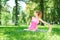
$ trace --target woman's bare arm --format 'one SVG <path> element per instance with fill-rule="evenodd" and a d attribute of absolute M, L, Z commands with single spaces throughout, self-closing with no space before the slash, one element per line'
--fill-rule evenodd
<path fill-rule="evenodd" d="M 41 21 L 43 23 L 45 24 L 43 25 L 50 25 L 50 24 L 46 22 L 41 19 L 38 20 Z"/>

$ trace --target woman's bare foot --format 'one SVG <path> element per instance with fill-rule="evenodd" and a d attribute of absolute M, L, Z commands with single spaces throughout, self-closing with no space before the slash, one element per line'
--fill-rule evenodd
<path fill-rule="evenodd" d="M 52 30 L 52 25 L 49 25 L 49 29 L 48 32 L 51 32 Z"/>

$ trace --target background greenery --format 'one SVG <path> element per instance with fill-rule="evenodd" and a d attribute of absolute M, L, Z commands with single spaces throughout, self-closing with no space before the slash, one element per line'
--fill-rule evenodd
<path fill-rule="evenodd" d="M 9 2 L 8 2 L 9 0 L 0 0 L 0 40 L 60 40 L 60 0 L 10 0 L 15 3 L 15 6 L 12 4 L 11 5 L 15 7 L 12 7 L 10 5 L 8 5 Z M 24 29 L 28 27 L 31 20 L 31 17 L 33 16 L 34 10 L 39 10 L 42 11 L 42 14 L 43 14 L 42 18 L 45 21 L 52 24 L 52 32 L 44 32 L 45 30 L 48 31 L 48 27 L 47 26 L 43 26 L 39 24 L 38 26 L 40 30 L 43 30 L 38 32 L 37 31 L 34 31 L 34 32 L 33 31 L 26 31 L 22 29 Z M 22 9 L 19 3 L 21 3 L 21 2 L 18 3 L 18 1 L 23 1 L 26 4 L 25 10 L 22 10 Z M 25 6 L 22 3 L 23 7 Z M 8 2 L 8 3 L 7 2 Z M 11 3 L 11 2 L 10 2 Z M 13 10 L 12 9 L 13 9 Z"/>
<path fill-rule="evenodd" d="M 60 5 L 59 7 L 60 3 L 60 0 L 36 0 L 38 1 L 34 0 L 16 0 L 12 2 L 15 2 L 15 7 L 14 5 L 13 10 L 10 12 L 8 8 L 9 8 L 12 9 L 12 8 L 9 7 L 11 6 L 7 5 L 7 1 L 9 0 L 0 0 L 0 24 L 3 25 L 14 25 L 27 24 L 28 25 L 30 21 L 30 20 L 33 15 L 34 10 L 38 10 L 42 11 L 43 14 L 42 19 L 52 24 L 60 24 L 60 15 L 59 17 L 60 13 L 59 9 L 60 11 Z M 25 10 L 21 10 L 20 3 L 19 5 L 18 1 L 22 1 L 25 2 L 26 6 Z M 23 5 L 23 4 L 22 3 L 22 5 Z M 19 15 L 19 16 L 18 17 L 18 15 Z"/>

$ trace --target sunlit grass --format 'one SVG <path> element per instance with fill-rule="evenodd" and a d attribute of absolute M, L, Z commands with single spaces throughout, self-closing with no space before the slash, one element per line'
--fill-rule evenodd
<path fill-rule="evenodd" d="M 18 27 L 1 27 L 0 25 L 0 40 L 60 40 L 60 30 L 59 25 L 53 25 L 53 27 L 52 32 L 38 32 L 34 31 L 36 32 L 32 31 L 24 31 L 23 29 L 27 28 L 26 24 L 25 26 L 23 25 L 19 26 L 21 27 L 16 26 Z M 44 26 L 42 27 L 38 27 L 41 29 L 47 30 L 46 29 L 48 28 Z"/>

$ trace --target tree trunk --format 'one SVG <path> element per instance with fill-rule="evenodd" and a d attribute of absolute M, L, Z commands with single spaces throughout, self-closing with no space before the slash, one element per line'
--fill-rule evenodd
<path fill-rule="evenodd" d="M 1 24 L 1 8 L 2 8 L 1 4 L 1 0 L 0 1 L 0 26 Z"/>
<path fill-rule="evenodd" d="M 40 0 L 40 6 L 42 13 L 42 18 L 43 20 L 44 12 L 44 1 L 42 0 Z"/>
<path fill-rule="evenodd" d="M 40 6 L 42 13 L 42 18 L 43 20 L 44 12 L 44 1 L 42 0 L 40 0 Z M 43 26 L 43 23 L 42 24 Z"/>
<path fill-rule="evenodd" d="M 18 25 L 18 16 L 19 12 L 18 9 L 18 2 L 19 1 L 15 0 L 16 6 L 15 16 L 16 20 L 15 21 L 15 25 Z"/>

